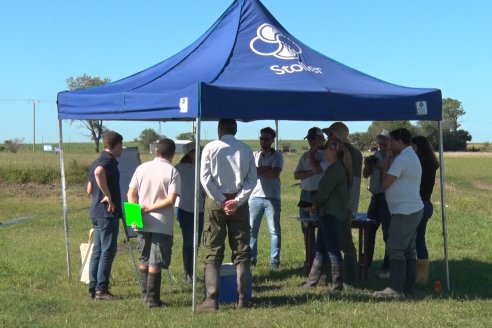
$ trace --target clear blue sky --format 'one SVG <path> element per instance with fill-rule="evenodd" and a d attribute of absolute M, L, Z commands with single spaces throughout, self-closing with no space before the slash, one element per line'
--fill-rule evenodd
<path fill-rule="evenodd" d="M 58 142 L 58 125 L 55 99 L 58 92 L 66 89 L 66 77 L 85 74 L 110 78 L 114 81 L 140 71 L 169 57 L 191 43 L 204 33 L 230 4 L 233 0 L 222 0 L 68 1 L 54 0 L 46 1 L 3 1 L 0 5 L 0 142 L 12 138 L 23 138 L 29 144 L 33 139 L 33 105 L 27 101 L 33 98 L 40 101 L 36 106 L 36 143 Z M 466 114 L 462 119 L 462 127 L 470 132 L 475 142 L 492 141 L 489 131 L 492 121 L 492 79 L 492 1 L 486 0 L 463 1 L 459 0 L 357 0 L 263 0 L 262 2 L 290 33 L 314 49 L 345 64 L 386 81 L 407 86 L 440 88 L 445 96 L 462 101 Z M 314 125 L 327 126 L 329 122 L 288 122 L 280 121 L 280 139 L 303 139 L 308 128 Z M 108 122 L 106 126 L 121 132 L 127 140 L 137 137 L 144 128 L 160 129 L 157 122 Z M 260 128 L 274 124 L 273 120 L 240 124 L 238 138 L 255 139 Z M 180 133 L 190 131 L 191 123 L 161 123 L 161 133 L 173 138 Z M 64 137 L 66 141 L 83 141 L 85 131 L 76 124 L 65 122 Z M 216 123 L 205 123 L 202 128 L 202 138 L 216 138 Z M 347 122 L 351 132 L 365 131 L 370 122 Z"/>

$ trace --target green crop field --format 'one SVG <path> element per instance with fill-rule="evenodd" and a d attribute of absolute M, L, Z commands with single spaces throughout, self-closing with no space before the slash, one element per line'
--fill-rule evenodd
<path fill-rule="evenodd" d="M 68 150 L 65 154 L 68 184 L 69 231 L 72 277 L 68 279 L 59 173 L 59 159 L 58 154 L 22 151 L 15 154 L 0 151 L 0 327 L 274 327 L 489 327 L 492 319 L 492 201 L 492 155 L 487 153 L 446 154 L 445 162 L 451 290 L 435 294 L 431 283 L 439 279 L 445 286 L 445 275 L 439 182 L 433 192 L 434 214 L 429 222 L 427 236 L 431 262 L 430 286 L 419 287 L 414 297 L 400 301 L 381 301 L 371 297 L 372 292 L 386 287 L 387 282 L 376 277 L 383 253 L 382 236 L 378 233 L 374 266 L 370 269 L 368 282 L 346 290 L 340 298 L 329 298 L 326 286 L 307 292 L 297 288 L 306 279 L 301 269 L 304 258 L 303 242 L 299 224 L 295 219 L 299 188 L 292 173 L 305 143 L 298 141 L 291 144 L 298 152 L 285 154 L 285 165 L 282 175 L 282 262 L 280 272 L 269 272 L 269 237 L 265 221 L 260 231 L 258 264 L 253 270 L 253 309 L 236 310 L 233 305 L 223 305 L 218 313 L 209 315 L 191 314 L 191 286 L 182 283 L 181 236 L 179 226 L 175 224 L 174 251 L 170 271 L 163 274 L 162 299 L 168 304 L 167 308 L 150 310 L 141 304 L 136 280 L 127 246 L 121 236 L 112 274 L 112 291 L 124 299 L 112 302 L 89 301 L 85 285 L 77 281 L 81 264 L 79 245 L 86 241 L 89 228 L 88 211 L 91 201 L 85 194 L 85 181 L 89 164 L 98 155 L 90 151 L 91 147 Z M 363 180 L 359 210 L 364 211 L 368 204 L 367 180 Z M 203 277 L 203 265 L 199 260 L 198 275 Z M 198 298 L 203 299 L 203 287 L 199 285 Z M 142 160 L 150 160 L 150 154 L 141 154 Z M 18 224 L 10 224 L 17 217 Z"/>

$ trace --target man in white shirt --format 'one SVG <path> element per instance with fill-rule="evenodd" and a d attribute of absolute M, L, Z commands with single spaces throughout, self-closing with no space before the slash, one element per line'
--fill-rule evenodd
<path fill-rule="evenodd" d="M 260 130 L 260 150 L 254 152 L 258 178 L 256 186 L 253 191 L 248 202 L 249 203 L 251 234 L 250 244 L 251 250 L 251 263 L 256 266 L 258 251 L 257 238 L 264 213 L 266 217 L 271 241 L 270 262 L 272 270 L 279 270 L 280 262 L 281 240 L 281 230 L 280 221 L 281 203 L 280 176 L 283 166 L 283 154 L 271 147 L 276 137 L 276 133 L 271 127 L 267 127 Z"/>
<path fill-rule="evenodd" d="M 142 296 L 144 303 L 151 307 L 160 307 L 164 305 L 160 299 L 161 279 L 161 269 L 167 269 L 170 265 L 173 241 L 174 204 L 180 192 L 180 176 L 178 171 L 173 167 L 171 163 L 175 153 L 175 144 L 173 140 L 167 139 L 160 139 L 157 143 L 154 160 L 142 164 L 138 166 L 130 182 L 129 189 L 127 196 L 129 202 L 140 204 L 143 214 L 142 219 L 145 226 L 137 231 L 139 248 L 141 250 L 140 265 Z"/>
<path fill-rule="evenodd" d="M 220 286 L 220 269 L 224 258 L 225 240 L 228 233 L 229 244 L 232 250 L 232 260 L 236 266 L 237 280 L 239 300 L 237 306 L 239 308 L 248 307 L 250 301 L 247 299 L 248 285 L 250 281 L 250 235 L 249 212 L 247 201 L 257 182 L 256 167 L 253 154 L 249 146 L 239 141 L 234 137 L 237 131 L 237 122 L 233 119 L 221 119 L 218 124 L 218 135 L 219 139 L 211 142 L 205 146 L 202 153 L 201 164 L 200 181 L 208 197 L 205 202 L 205 220 L 202 238 L 205 251 L 205 272 L 206 300 L 196 308 L 201 312 L 210 312 L 218 310 L 218 301 Z"/>
<path fill-rule="evenodd" d="M 416 230 L 422 217 L 424 206 L 420 196 L 420 184 L 422 171 L 419 159 L 411 145 L 411 134 L 406 128 L 400 128 L 390 132 L 391 142 L 391 149 L 396 156 L 387 171 L 387 161 L 382 169 L 383 179 L 382 187 L 385 191 L 386 200 L 391 216 L 387 245 L 390 262 L 390 286 L 383 290 L 374 293 L 375 297 L 399 298 L 404 296 L 403 292 L 412 293 L 415 285 L 416 277 Z"/>

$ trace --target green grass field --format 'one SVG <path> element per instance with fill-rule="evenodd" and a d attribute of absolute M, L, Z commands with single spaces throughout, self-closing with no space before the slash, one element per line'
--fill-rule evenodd
<path fill-rule="evenodd" d="M 170 305 L 166 308 L 149 310 L 141 305 L 136 281 L 127 247 L 121 237 L 112 275 L 112 290 L 124 300 L 112 302 L 94 302 L 88 300 L 86 286 L 77 280 L 81 263 L 79 244 L 86 241 L 89 228 L 88 211 L 90 200 L 85 194 L 85 185 L 75 180 L 68 183 L 69 228 L 72 272 L 71 280 L 67 278 L 64 231 L 59 177 L 46 184 L 0 182 L 0 277 L 0 327 L 233 327 L 382 327 L 488 327 L 492 318 L 492 236 L 491 228 L 492 160 L 491 154 L 448 154 L 445 159 L 451 291 L 437 294 L 432 290 L 432 284 L 418 289 L 416 297 L 402 301 L 389 302 L 372 299 L 371 292 L 386 287 L 386 282 L 378 279 L 377 272 L 382 256 L 382 238 L 379 233 L 374 264 L 367 283 L 348 290 L 338 299 L 328 298 L 326 289 L 318 288 L 312 292 L 301 291 L 298 287 L 305 279 L 301 268 L 304 258 L 302 236 L 298 222 L 290 217 L 296 216 L 296 205 L 299 191 L 292 174 L 303 146 L 301 141 L 296 146 L 300 152 L 285 155 L 285 166 L 282 175 L 282 224 L 283 242 L 281 271 L 269 272 L 269 240 L 266 223 L 262 224 L 259 243 L 260 250 L 258 267 L 254 268 L 253 309 L 242 311 L 235 310 L 234 305 L 224 305 L 218 314 L 203 315 L 191 313 L 191 287 L 182 283 L 181 238 L 179 226 L 175 225 L 174 252 L 169 274 L 163 276 L 162 299 Z M 430 281 L 440 280 L 445 285 L 445 279 L 439 184 L 436 184 L 433 196 L 435 212 L 428 225 L 427 240 L 432 263 Z M 59 157 L 55 154 L 21 152 L 17 154 L 0 153 L 0 169 L 16 167 L 58 169 Z M 97 156 L 93 152 L 66 152 L 66 165 L 76 160 L 77 166 L 84 168 Z M 364 211 L 368 206 L 369 193 L 366 189 L 367 181 L 362 181 L 360 211 Z M 20 224 L 6 225 L 12 218 L 26 218 Z M 202 276 L 203 268 L 200 260 L 198 276 Z M 150 155 L 142 154 L 142 160 L 150 160 Z M 198 294 L 201 301 L 203 289 L 200 285 Z"/>

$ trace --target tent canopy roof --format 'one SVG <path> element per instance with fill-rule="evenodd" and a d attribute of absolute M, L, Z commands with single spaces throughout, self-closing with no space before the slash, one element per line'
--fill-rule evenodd
<path fill-rule="evenodd" d="M 292 120 L 346 120 L 350 121 L 383 120 L 441 120 L 442 95 L 439 89 L 410 88 L 391 84 L 370 76 L 340 63 L 313 50 L 291 35 L 281 25 L 258 0 L 236 0 L 232 4 L 207 32 L 192 44 L 174 56 L 145 70 L 110 84 L 84 90 L 68 91 L 58 93 L 58 119 L 150 120 L 191 120 L 199 117 L 206 120 L 215 120 L 222 117 L 247 121 L 265 119 Z"/>

